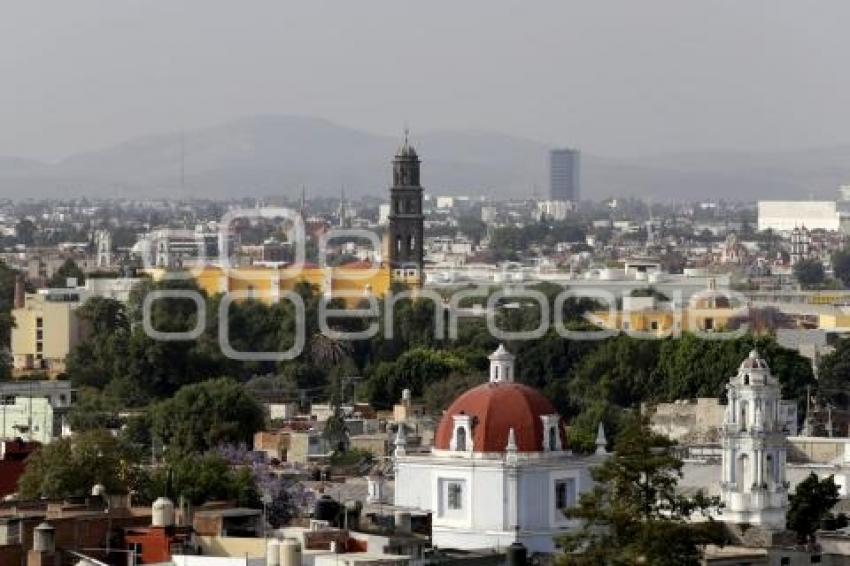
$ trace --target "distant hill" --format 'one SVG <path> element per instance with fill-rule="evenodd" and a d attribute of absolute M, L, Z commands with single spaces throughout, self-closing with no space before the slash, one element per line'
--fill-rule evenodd
<path fill-rule="evenodd" d="M 220 198 L 240 196 L 297 195 L 304 184 L 311 196 L 336 195 L 343 185 L 348 195 L 382 195 L 390 182 L 389 163 L 400 140 L 340 126 L 319 118 L 284 116 L 254 116 L 195 131 L 139 137 L 99 150 L 73 155 L 56 164 L 0 156 L 0 197 L 23 198 L 84 196 L 107 197 L 199 197 Z M 582 155 L 582 197 L 597 199 L 613 196 L 651 197 L 658 201 L 675 200 L 833 197 L 837 185 L 850 181 L 850 146 L 787 152 L 762 153 L 726 151 L 655 155 L 634 159 L 619 159 Z M 548 192 L 547 145 L 535 141 L 493 132 L 442 131 L 414 133 L 413 141 L 423 160 L 423 184 L 431 193 L 485 195 L 499 198 L 544 195 Z M 181 156 L 185 147 L 185 189 L 181 191 Z"/>

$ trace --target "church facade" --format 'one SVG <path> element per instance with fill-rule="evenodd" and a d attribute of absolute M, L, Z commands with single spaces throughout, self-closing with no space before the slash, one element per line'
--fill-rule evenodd
<path fill-rule="evenodd" d="M 391 209 L 388 229 L 383 241 L 380 260 L 373 263 L 360 261 L 335 267 L 324 267 L 307 262 L 299 268 L 290 266 L 276 267 L 252 266 L 225 268 L 214 262 L 206 262 L 186 270 L 187 276 L 193 278 L 200 288 L 209 295 L 232 292 L 244 293 L 270 303 L 278 302 L 285 292 L 294 290 L 300 281 L 316 286 L 320 293 L 331 295 L 337 292 L 348 306 L 356 306 L 363 296 L 382 297 L 388 292 L 393 282 L 403 283 L 413 288 L 420 287 L 424 279 L 424 242 L 423 189 L 420 183 L 420 161 L 418 155 L 405 134 L 405 139 L 392 161 L 392 184 L 389 191 Z M 146 269 L 155 281 L 172 276 L 167 266 Z M 345 222 L 345 213 L 342 203 L 339 212 L 341 223 Z"/>
<path fill-rule="evenodd" d="M 589 469 L 606 459 L 604 434 L 600 435 L 597 455 L 582 457 L 572 454 L 565 443 L 563 421 L 549 401 L 536 389 L 514 382 L 514 357 L 501 346 L 490 357 L 490 381 L 465 392 L 452 403 L 439 424 L 430 455 L 406 454 L 403 425 L 396 440 L 395 465 L 395 506 L 432 512 L 432 543 L 438 547 L 466 549 L 503 548 L 515 542 L 523 543 L 530 552 L 550 553 L 554 551 L 557 537 L 580 527 L 579 523 L 565 516 L 564 511 L 576 505 L 579 495 L 593 487 Z"/>

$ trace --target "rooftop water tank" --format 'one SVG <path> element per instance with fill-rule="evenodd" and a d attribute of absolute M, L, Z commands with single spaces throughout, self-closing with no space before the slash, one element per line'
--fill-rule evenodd
<path fill-rule="evenodd" d="M 55 528 L 46 522 L 42 522 L 33 530 L 33 550 L 37 552 L 50 553 L 55 552 Z"/>
<path fill-rule="evenodd" d="M 165 497 L 160 497 L 152 503 L 152 526 L 157 527 L 169 527 L 174 525 L 174 505 L 172 501 Z"/>

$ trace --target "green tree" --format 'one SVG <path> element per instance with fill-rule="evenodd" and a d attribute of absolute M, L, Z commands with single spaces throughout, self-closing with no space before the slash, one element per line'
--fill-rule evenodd
<path fill-rule="evenodd" d="M 134 475 L 133 471 L 139 460 L 138 454 L 128 445 L 105 430 L 99 429 L 85 432 L 70 438 L 62 438 L 44 446 L 30 458 L 25 472 L 17 483 L 21 499 L 58 498 L 89 495 L 94 484 L 102 484 L 110 494 L 126 493 L 133 485 Z"/>
<path fill-rule="evenodd" d="M 323 433 L 323 437 L 328 443 L 334 452 L 345 452 L 348 445 L 348 429 L 346 425 L 344 415 L 340 406 L 336 404 L 332 413 L 325 422 Z"/>
<path fill-rule="evenodd" d="M 54 273 L 48 282 L 48 287 L 55 288 L 64 288 L 68 286 L 67 281 L 70 278 L 75 278 L 77 282 L 77 285 L 82 285 L 85 280 L 85 275 L 73 259 L 68 258 Z"/>
<path fill-rule="evenodd" d="M 154 434 L 167 446 L 169 451 L 178 454 L 206 451 L 223 443 L 252 443 L 254 433 L 264 428 L 265 418 L 263 409 L 242 385 L 229 378 L 220 378 L 182 387 L 172 398 L 157 403 L 151 410 L 151 423 Z"/>
<path fill-rule="evenodd" d="M 78 311 L 81 321 L 91 329 L 91 334 L 73 350 L 66 359 L 66 373 L 75 386 L 105 387 L 110 381 L 120 376 L 126 376 L 129 358 L 128 351 L 130 327 L 125 308 L 123 304 L 112 299 L 96 297 L 88 300 Z"/>
<path fill-rule="evenodd" d="M 823 356 L 819 362 L 817 389 L 819 399 L 825 404 L 831 404 L 843 409 L 850 408 L 850 338 L 842 338 L 835 343 L 833 351 Z"/>
<path fill-rule="evenodd" d="M 101 337 L 106 334 L 120 331 L 129 332 L 129 319 L 124 304 L 116 300 L 102 297 L 91 297 L 77 311 L 78 316 L 88 324 L 95 335 Z"/>
<path fill-rule="evenodd" d="M 825 272 L 822 263 L 817 260 L 811 260 L 805 259 L 798 262 L 794 267 L 794 275 L 802 286 L 807 289 L 822 286 L 825 280 Z"/>
<path fill-rule="evenodd" d="M 850 287 L 850 250 L 842 250 L 835 252 L 832 256 L 831 261 L 835 277 L 841 281 L 845 288 Z"/>
<path fill-rule="evenodd" d="M 16 282 L 19 276 L 19 272 L 11 268 L 4 262 L 0 262 L 0 347 L 10 347 L 11 329 L 14 325 L 11 315 L 11 310 L 14 304 L 14 298 Z"/>
<path fill-rule="evenodd" d="M 603 342 L 593 351 L 583 358 L 575 370 L 569 388 L 571 396 L 581 404 L 596 400 L 605 400 L 622 407 L 631 407 L 651 397 L 656 389 L 659 351 L 660 341 L 634 339 L 627 336 L 619 336 Z"/>
<path fill-rule="evenodd" d="M 417 348 L 404 353 L 393 363 L 384 362 L 378 365 L 368 380 L 367 387 L 370 402 L 377 407 L 388 408 L 399 399 L 403 389 L 410 389 L 414 396 L 421 395 L 425 385 L 442 379 L 455 372 L 466 373 L 470 370 L 464 360 L 450 352 L 438 351 L 422 348 Z"/>
<path fill-rule="evenodd" d="M 795 492 L 790 497 L 790 504 L 787 516 L 787 528 L 796 532 L 800 543 L 806 543 L 811 540 L 814 534 L 821 526 L 821 522 L 829 515 L 832 508 L 837 502 L 839 498 L 839 487 L 835 484 L 833 475 L 821 480 L 813 473 L 810 473 L 808 477 L 797 485 Z"/>
<path fill-rule="evenodd" d="M 434 414 L 440 414 L 444 410 L 462 393 L 471 388 L 486 382 L 486 378 L 480 373 L 465 374 L 459 373 L 454 373 L 441 380 L 426 384 L 423 393 L 423 402 L 427 410 Z"/>
<path fill-rule="evenodd" d="M 77 399 L 68 414 L 68 424 L 75 433 L 108 428 L 117 428 L 119 423 L 119 404 L 111 397 L 94 388 L 84 387 L 78 391 Z"/>
<path fill-rule="evenodd" d="M 616 442 L 614 455 L 592 471 L 595 482 L 594 488 L 581 496 L 578 506 L 566 512 L 569 517 L 582 520 L 582 527 L 578 533 L 564 537 L 560 541 L 566 552 L 559 562 L 563 565 L 631 564 L 676 565 L 699 565 L 701 557 L 701 544 L 722 541 L 720 524 L 710 520 L 703 523 L 690 523 L 686 520 L 695 512 L 705 512 L 719 504 L 716 498 L 708 498 L 699 492 L 693 499 L 677 494 L 676 488 L 681 474 L 682 462 L 670 453 L 671 441 L 652 432 L 646 422 L 633 416 L 625 425 Z"/>
<path fill-rule="evenodd" d="M 222 456 L 212 453 L 199 454 L 189 453 L 170 458 L 166 465 L 156 468 L 146 477 L 138 495 L 139 501 L 150 502 L 160 496 L 167 496 L 177 501 L 181 496 L 196 506 L 213 500 L 231 500 L 242 506 L 255 507 L 260 506 L 260 497 L 249 467 L 234 467 Z"/>

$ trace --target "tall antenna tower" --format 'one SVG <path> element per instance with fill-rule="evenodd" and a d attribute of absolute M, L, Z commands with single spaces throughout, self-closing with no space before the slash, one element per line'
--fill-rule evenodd
<path fill-rule="evenodd" d="M 180 163 L 180 190 L 181 196 L 184 195 L 185 187 L 185 149 L 186 151 L 185 142 L 185 129 L 181 133 Z"/>

